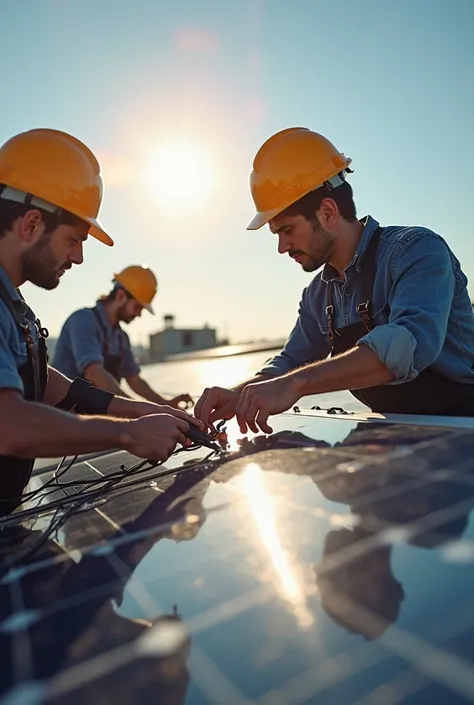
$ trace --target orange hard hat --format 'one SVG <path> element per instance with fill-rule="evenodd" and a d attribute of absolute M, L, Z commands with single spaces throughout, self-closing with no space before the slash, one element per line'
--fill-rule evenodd
<path fill-rule="evenodd" d="M 338 175 L 345 172 L 351 162 L 343 153 L 339 152 L 331 142 L 322 135 L 307 128 L 296 127 L 283 130 L 275 134 L 264 143 L 255 157 L 250 178 L 250 188 L 257 212 L 247 229 L 252 230 L 258 229 L 306 194 L 328 183 L 334 187 L 344 182 Z"/>
<path fill-rule="evenodd" d="M 142 306 L 151 313 L 154 314 L 151 303 L 157 291 L 158 283 L 156 278 L 152 271 L 145 265 L 131 265 L 122 270 L 119 274 L 114 274 L 114 280 L 122 287 Z"/>
<path fill-rule="evenodd" d="M 114 245 L 113 241 L 97 220 L 103 192 L 103 185 L 99 164 L 93 153 L 81 142 L 69 134 L 54 129 L 33 129 L 14 136 L 0 147 L 0 184 L 7 186 L 12 193 L 12 200 L 31 204 L 49 212 L 54 212 L 58 209 L 63 209 L 77 216 L 89 224 L 91 235 L 107 245 Z"/>

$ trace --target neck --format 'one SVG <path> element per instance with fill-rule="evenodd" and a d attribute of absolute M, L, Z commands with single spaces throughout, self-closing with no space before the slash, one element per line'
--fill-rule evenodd
<path fill-rule="evenodd" d="M 119 323 L 117 313 L 114 306 L 114 302 L 107 302 L 103 304 L 103 305 L 107 320 L 111 326 L 115 327 Z"/>
<path fill-rule="evenodd" d="M 334 233 L 336 240 L 334 250 L 330 258 L 329 264 L 337 270 L 338 274 L 343 278 L 344 272 L 354 256 L 364 228 L 363 224 L 356 220 L 353 222 L 342 221 L 340 225 L 337 233 Z"/>
<path fill-rule="evenodd" d="M 4 242 L 0 239 L 0 265 L 4 270 L 15 288 L 18 288 L 25 283 L 25 279 L 23 275 L 23 270 L 21 262 L 21 259 L 17 253 L 9 252 Z"/>

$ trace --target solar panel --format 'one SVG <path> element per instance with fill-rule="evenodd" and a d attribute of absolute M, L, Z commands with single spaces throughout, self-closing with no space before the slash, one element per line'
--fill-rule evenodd
<path fill-rule="evenodd" d="M 126 474 L 139 461 L 124 452 L 80 459 L 57 480 L 67 486 L 56 486 L 53 463 L 36 469 L 32 489 L 45 488 L 21 507 L 18 522 L 13 516 L 0 524 L 0 555 L 3 569 L 0 584 L 0 704 L 115 702 L 119 703 L 305 705 L 460 703 L 474 702 L 474 530 L 469 522 L 474 501 L 474 440 L 473 431 L 285 415 L 271 420 L 275 433 L 237 445 L 238 429 L 229 423 L 231 453 L 207 459 L 208 449 L 179 454 L 161 466 Z M 116 476 L 122 465 L 122 482 L 79 505 L 89 492 Z M 54 520 L 58 529 L 47 533 Z"/>

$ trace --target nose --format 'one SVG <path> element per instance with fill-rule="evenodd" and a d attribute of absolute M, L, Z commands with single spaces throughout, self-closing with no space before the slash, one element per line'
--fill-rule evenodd
<path fill-rule="evenodd" d="M 83 251 L 83 243 L 82 241 L 76 245 L 69 259 L 73 264 L 77 264 L 78 265 L 82 264 L 84 260 Z"/>
<path fill-rule="evenodd" d="M 290 251 L 291 249 L 291 243 L 289 243 L 287 237 L 286 238 L 284 234 L 279 234 L 278 237 L 278 253 L 280 254 L 284 254 Z"/>

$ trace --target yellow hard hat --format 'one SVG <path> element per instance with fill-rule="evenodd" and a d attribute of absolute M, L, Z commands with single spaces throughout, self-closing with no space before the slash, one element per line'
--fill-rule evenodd
<path fill-rule="evenodd" d="M 127 267 L 117 274 L 114 274 L 114 280 L 121 286 L 141 305 L 153 315 L 154 312 L 150 304 L 156 294 L 158 285 L 156 277 L 150 269 L 145 265 L 133 265 Z"/>
<path fill-rule="evenodd" d="M 346 170 L 352 160 L 340 153 L 330 141 L 322 135 L 306 128 L 297 127 L 283 130 L 275 134 L 264 143 L 255 157 L 250 178 L 250 188 L 257 212 L 247 229 L 252 230 L 258 229 L 309 192 L 315 190 Z M 342 183 L 339 178 L 332 186 Z"/>
<path fill-rule="evenodd" d="M 57 130 L 47 129 L 34 129 L 19 134 L 8 140 L 0 149 L 0 184 L 8 187 L 12 194 L 10 199 L 28 203 L 51 212 L 61 208 L 79 217 L 90 225 L 90 234 L 107 245 L 114 245 L 113 241 L 98 222 L 97 217 L 102 199 L 103 187 L 99 163 L 91 151 L 81 142 L 69 134 Z"/>

